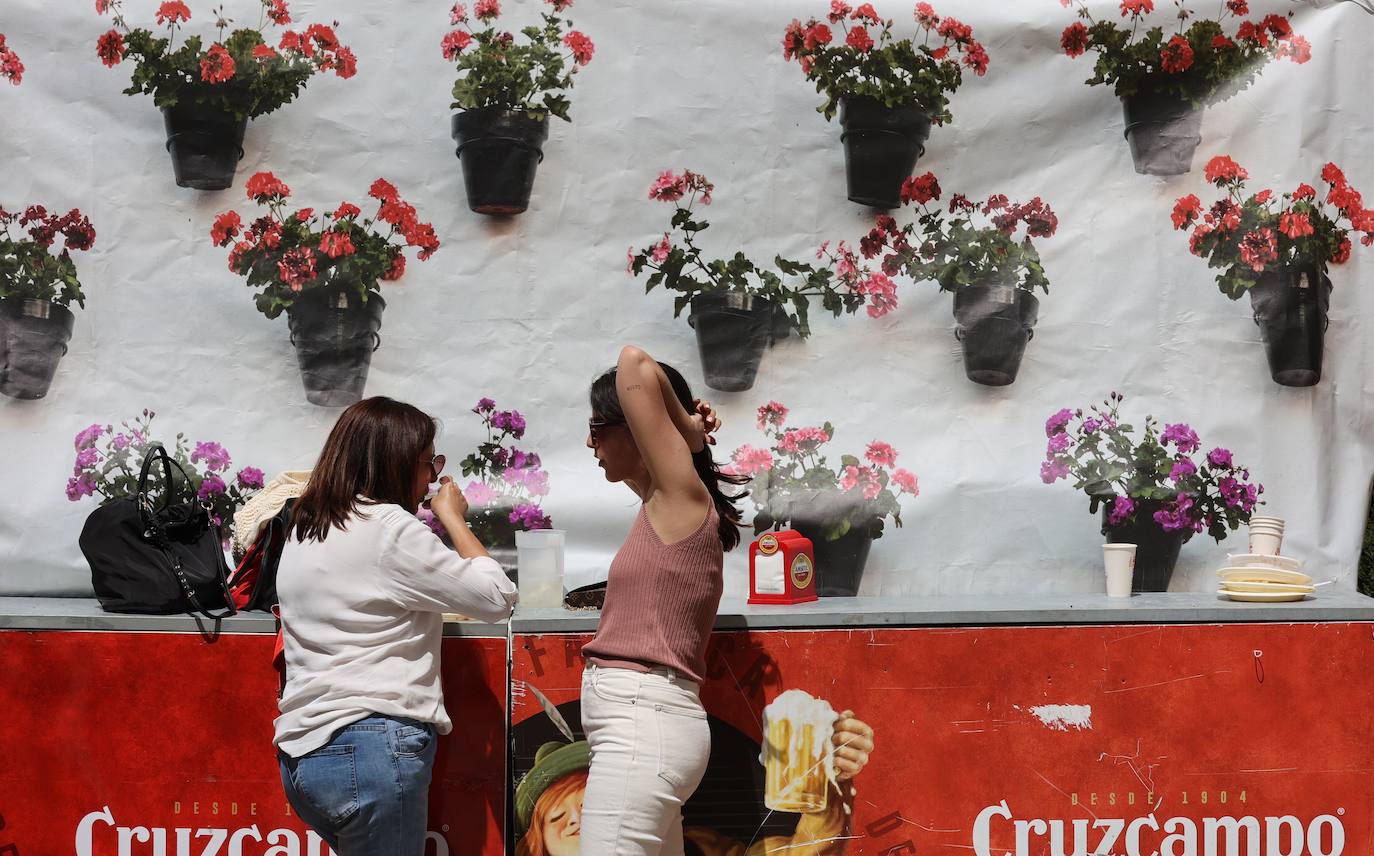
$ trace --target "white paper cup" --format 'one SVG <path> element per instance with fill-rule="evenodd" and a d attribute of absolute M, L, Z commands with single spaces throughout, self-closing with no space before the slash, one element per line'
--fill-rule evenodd
<path fill-rule="evenodd" d="M 542 530 L 518 531 L 516 535 L 518 572 L 517 576 L 520 601 L 520 605 L 529 608 L 556 608 L 562 605 L 563 591 L 565 530 L 543 529 Z"/>
<path fill-rule="evenodd" d="M 1107 544 L 1103 545 L 1107 595 L 1114 598 L 1129 598 L 1131 594 L 1132 582 L 1137 546 L 1133 544 Z"/>
<path fill-rule="evenodd" d="M 1258 530 L 1251 528 L 1249 535 L 1249 553 L 1254 555 L 1275 556 L 1281 555 L 1282 533 L 1267 531 L 1263 529 Z"/>
<path fill-rule="evenodd" d="M 1283 518 L 1268 516 L 1252 516 L 1249 521 L 1251 525 L 1263 525 L 1274 526 L 1281 530 L 1285 528 L 1286 524 Z"/>

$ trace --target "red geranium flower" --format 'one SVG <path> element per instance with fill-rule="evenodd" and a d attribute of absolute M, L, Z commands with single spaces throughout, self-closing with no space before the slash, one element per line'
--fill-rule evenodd
<path fill-rule="evenodd" d="M 1268 46 L 1269 42 L 1269 37 L 1267 32 L 1260 26 L 1250 21 L 1245 21 L 1240 24 L 1237 31 L 1236 37 L 1242 40 L 1254 42 L 1262 46 Z"/>
<path fill-rule="evenodd" d="M 586 66 L 591 60 L 594 53 L 594 45 L 591 39 L 581 32 L 576 30 L 572 30 L 565 34 L 562 41 L 564 45 L 570 49 L 576 62 L 580 66 Z"/>
<path fill-rule="evenodd" d="M 1342 238 L 1339 244 L 1336 252 L 1332 259 L 1333 263 L 1342 264 L 1348 261 L 1351 253 L 1352 245 L 1351 241 L 1347 238 Z"/>
<path fill-rule="evenodd" d="M 918 2 L 915 7 L 914 15 L 918 24 L 927 29 L 934 28 L 939 24 L 940 18 L 935 12 L 928 2 Z"/>
<path fill-rule="evenodd" d="M 833 35 L 829 27 L 823 23 L 815 22 L 806 28 L 804 34 L 804 48 L 810 52 L 820 46 L 830 43 L 833 39 Z"/>
<path fill-rule="evenodd" d="M 210 48 L 202 59 L 200 64 L 202 81 L 212 84 L 218 84 L 231 79 L 235 72 L 235 64 L 232 57 L 222 44 L 215 44 Z"/>
<path fill-rule="evenodd" d="M 441 47 L 445 59 L 452 60 L 473 41 L 473 37 L 467 32 L 463 30 L 456 30 L 449 33 L 443 38 Z"/>
<path fill-rule="evenodd" d="M 389 269 L 381 278 L 385 281 L 396 281 L 404 275 L 406 266 L 406 260 L 404 255 L 398 252 L 392 259 Z"/>
<path fill-rule="evenodd" d="M 1297 64 L 1303 64 L 1311 59 L 1311 45 L 1305 37 L 1295 34 L 1282 41 L 1277 52 L 1278 58 L 1288 58 Z"/>
<path fill-rule="evenodd" d="M 305 283 L 317 276 L 316 255 L 309 247 L 298 247 L 287 251 L 277 265 L 280 279 L 289 286 L 292 291 L 300 292 Z"/>
<path fill-rule="evenodd" d="M 939 199 L 941 191 L 937 178 L 931 171 L 917 177 L 908 177 L 903 183 L 900 193 L 901 199 L 904 204 L 914 201 L 922 205 L 932 200 Z"/>
<path fill-rule="evenodd" d="M 246 184 L 246 192 L 249 197 L 259 202 L 265 202 L 274 197 L 285 198 L 290 196 L 290 188 L 268 171 L 263 171 L 253 175 Z"/>
<path fill-rule="evenodd" d="M 1244 16 L 1249 14 L 1249 12 L 1247 0 L 1226 0 L 1226 7 L 1231 13 L 1237 16 Z"/>
<path fill-rule="evenodd" d="M 873 23 L 880 23 L 881 21 L 874 7 L 869 3 L 865 3 L 858 6 L 851 14 L 851 18 L 855 20 L 867 21 Z"/>
<path fill-rule="evenodd" d="M 1341 184 L 1346 182 L 1346 178 L 1342 170 L 1332 162 L 1328 162 L 1323 168 L 1320 174 L 1323 181 L 1332 184 Z"/>
<path fill-rule="evenodd" d="M 866 52 L 870 50 L 874 44 L 873 40 L 865 28 L 861 27 L 856 27 L 848 32 L 845 43 L 861 52 Z"/>
<path fill-rule="evenodd" d="M 277 25 L 283 25 L 291 23 L 291 18 L 285 0 L 271 0 L 271 5 L 267 12 L 268 17 Z"/>
<path fill-rule="evenodd" d="M 1085 53 L 1091 43 L 1091 37 L 1088 29 L 1084 23 L 1078 21 L 1066 28 L 1061 35 L 1061 46 L 1068 57 L 1077 57 Z"/>
<path fill-rule="evenodd" d="M 977 76 L 985 76 L 989 63 L 989 57 L 982 44 L 974 41 L 967 45 L 962 62 L 971 68 Z"/>
<path fill-rule="evenodd" d="M 1137 16 L 1148 13 L 1153 11 L 1153 0 L 1122 0 L 1120 7 L 1122 16 L 1130 15 Z"/>
<path fill-rule="evenodd" d="M 1262 26 L 1266 29 L 1276 38 L 1282 39 L 1292 34 L 1292 27 L 1288 20 L 1282 15 L 1272 14 L 1265 17 L 1262 22 Z"/>
<path fill-rule="evenodd" d="M 190 10 L 182 0 L 168 0 L 161 4 L 156 14 L 156 21 L 158 25 L 169 24 L 174 25 L 180 21 L 188 21 L 191 16 Z"/>
<path fill-rule="evenodd" d="M 1315 198 L 1316 194 L 1315 188 L 1305 183 L 1300 183 L 1293 193 L 1294 200 Z"/>
<path fill-rule="evenodd" d="M 1267 227 L 1263 227 L 1245 234 L 1239 245 L 1239 254 L 1242 261 L 1250 266 L 1252 270 L 1258 273 L 1262 273 L 1268 263 L 1278 258 L 1277 247 L 1277 238 L 1273 231 Z"/>
<path fill-rule="evenodd" d="M 125 43 L 123 35 L 117 30 L 112 29 L 99 38 L 97 42 L 97 54 L 105 66 L 112 67 L 120 63 L 125 56 Z"/>
<path fill-rule="evenodd" d="M 1248 173 L 1231 158 L 1225 155 L 1218 155 L 1209 160 L 1205 168 L 1205 177 L 1208 182 L 1219 184 L 1231 180 L 1243 180 L 1248 178 Z"/>
<path fill-rule="evenodd" d="M 348 79 L 356 75 L 357 65 L 356 57 L 348 47 L 341 46 L 336 50 L 334 60 L 334 69 L 338 77 L 342 79 Z"/>
<path fill-rule="evenodd" d="M 394 186 L 382 178 L 377 178 L 370 187 L 368 195 L 383 202 L 390 202 L 398 199 L 398 191 Z"/>
<path fill-rule="evenodd" d="M 1201 200 L 1194 194 L 1190 194 L 1177 200 L 1172 216 L 1173 225 L 1176 230 L 1189 228 L 1201 213 Z"/>
<path fill-rule="evenodd" d="M 319 247 L 321 251 L 332 258 L 337 258 L 355 253 L 356 249 L 349 234 L 328 230 L 321 235 Z"/>
<path fill-rule="evenodd" d="M 1235 47 L 1235 42 L 1223 34 L 1218 34 L 1212 39 L 1211 46 L 1215 51 L 1228 50 Z"/>
<path fill-rule="evenodd" d="M 214 222 L 211 233 L 213 243 L 217 246 L 225 246 L 235 237 L 239 234 L 242 223 L 239 214 L 233 210 L 219 214 Z"/>
<path fill-rule="evenodd" d="M 352 203 L 344 202 L 339 207 L 333 214 L 333 218 L 336 220 L 354 217 L 361 213 L 361 209 Z"/>
<path fill-rule="evenodd" d="M 494 19 L 500 15 L 500 8 L 498 0 L 478 0 L 474 7 L 474 14 L 479 20 L 486 21 Z"/>
<path fill-rule="evenodd" d="M 937 33 L 944 38 L 961 44 L 968 41 L 972 38 L 972 27 L 953 18 L 946 17 L 937 28 Z"/>
<path fill-rule="evenodd" d="M 261 60 L 270 60 L 278 57 L 279 55 L 276 51 L 266 44 L 260 44 L 255 46 L 252 52 L 252 56 L 256 59 Z"/>
<path fill-rule="evenodd" d="M 832 0 L 831 7 L 831 11 L 827 18 L 833 23 L 837 23 L 846 17 L 851 13 L 852 8 L 842 0 Z"/>
<path fill-rule="evenodd" d="M 1294 239 L 1315 233 L 1314 229 L 1307 214 L 1289 211 L 1280 216 L 1279 230 L 1289 237 Z"/>
<path fill-rule="evenodd" d="M 1194 56 L 1192 48 L 1187 39 L 1181 35 L 1175 34 L 1161 51 L 1161 66 L 1167 73 L 1179 73 L 1189 68 L 1193 63 Z"/>

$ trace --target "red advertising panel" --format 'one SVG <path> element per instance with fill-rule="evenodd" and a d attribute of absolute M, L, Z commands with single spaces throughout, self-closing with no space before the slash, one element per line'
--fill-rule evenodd
<path fill-rule="evenodd" d="M 8 631 L 0 634 L 0 712 L 0 856 L 325 856 L 330 850 L 293 815 L 284 797 L 271 741 L 277 677 L 270 664 L 272 636 L 225 634 L 209 645 L 196 634 Z M 440 740 L 430 802 L 428 856 L 502 853 L 505 805 L 506 640 L 502 638 L 444 638 L 442 679 L 454 732 Z"/>
<path fill-rule="evenodd" d="M 706 779 L 683 813 L 689 854 L 836 856 L 840 854 L 970 854 L 974 856 L 1369 856 L 1374 853 L 1374 624 L 1249 625 L 764 631 L 717 633 L 708 656 L 709 676 L 702 695 L 712 726 L 713 751 Z M 580 647 L 590 636 L 516 635 L 512 664 L 513 782 L 531 809 L 514 808 L 521 855 L 564 856 L 577 852 L 578 773 L 586 769 L 579 718 Z M 835 715 L 847 711 L 872 729 L 874 748 L 853 778 L 807 775 L 830 764 L 795 735 L 814 728 L 836 744 L 857 728 L 830 735 Z M 542 693 L 574 733 L 569 742 L 532 690 Z"/>

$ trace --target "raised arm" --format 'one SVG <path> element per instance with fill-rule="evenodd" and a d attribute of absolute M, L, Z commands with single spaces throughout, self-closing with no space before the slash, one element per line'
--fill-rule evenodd
<path fill-rule="evenodd" d="M 693 465 L 692 454 L 704 447 L 706 440 L 701 421 L 688 412 L 677 399 L 665 373 L 647 353 L 635 346 L 625 346 L 620 353 L 616 375 L 618 399 L 633 437 L 657 490 L 671 496 L 709 501 L 709 496 Z"/>

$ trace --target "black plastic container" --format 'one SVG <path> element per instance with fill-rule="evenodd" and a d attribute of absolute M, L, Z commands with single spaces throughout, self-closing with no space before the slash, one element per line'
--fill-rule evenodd
<path fill-rule="evenodd" d="M 976 383 L 992 386 L 1007 386 L 1015 381 L 1027 344 L 1033 336 L 1033 329 L 1038 319 L 1038 298 L 1030 292 L 1008 285 L 968 285 L 954 290 L 953 311 L 958 324 L 955 333 L 962 345 L 966 376 Z"/>
<path fill-rule="evenodd" d="M 243 143 L 248 119 L 237 119 L 232 115 L 185 100 L 174 107 L 162 109 L 167 137 L 166 149 L 171 156 L 176 184 L 181 187 L 202 190 L 223 190 L 232 186 L 238 163 L 244 155 Z"/>
<path fill-rule="evenodd" d="M 1201 141 L 1202 110 L 1175 96 L 1146 92 L 1121 98 L 1125 125 L 1124 133 L 1128 141 L 1136 172 L 1143 174 L 1170 176 L 1188 173 L 1196 150 Z"/>
<path fill-rule="evenodd" d="M 844 147 L 848 197 L 850 201 L 880 209 L 892 209 L 899 206 L 901 185 L 912 173 L 931 130 L 931 116 L 920 106 L 915 104 L 887 107 L 875 99 L 863 97 L 846 97 L 840 102 L 839 119 L 843 128 L 841 139 Z"/>
<path fill-rule="evenodd" d="M 380 345 L 379 332 L 385 301 L 374 293 L 363 303 L 354 293 L 331 291 L 297 299 L 288 310 L 291 341 L 296 351 L 307 399 L 312 404 L 329 407 L 344 407 L 360 401 L 365 387 L 372 354 Z"/>
<path fill-rule="evenodd" d="M 501 108 L 482 108 L 453 114 L 450 133 L 457 144 L 456 154 L 461 161 L 469 208 L 475 212 L 488 215 L 515 215 L 528 209 L 538 164 L 542 161 L 542 147 L 548 136 L 548 118 L 534 119 L 525 111 L 514 111 Z"/>
<path fill-rule="evenodd" d="M 38 299 L 13 298 L 0 301 L 0 394 L 19 399 L 39 399 L 47 395 L 61 358 L 65 355 L 74 329 L 74 314 L 64 306 Z"/>
<path fill-rule="evenodd" d="M 706 383 L 710 388 L 721 391 L 744 391 L 752 388 L 764 352 L 772 341 L 776 318 L 776 304 L 768 299 L 732 292 L 714 292 L 695 296 L 692 300 L 688 322 L 695 330 Z"/>
<path fill-rule="evenodd" d="M 1158 500 L 1136 500 L 1135 521 L 1114 526 L 1107 523 L 1110 503 L 1102 509 L 1102 533 L 1110 544 L 1124 543 L 1137 545 L 1132 582 L 1132 592 L 1167 592 L 1183 544 L 1192 536 L 1193 532 L 1187 529 L 1167 533 L 1154 519 L 1152 515 L 1162 507 Z"/>
<path fill-rule="evenodd" d="M 1324 346 L 1332 284 L 1329 278 L 1311 264 L 1298 268 L 1264 273 L 1249 291 L 1256 324 L 1260 327 L 1272 378 L 1277 384 L 1294 387 L 1314 386 L 1321 381 Z"/>

